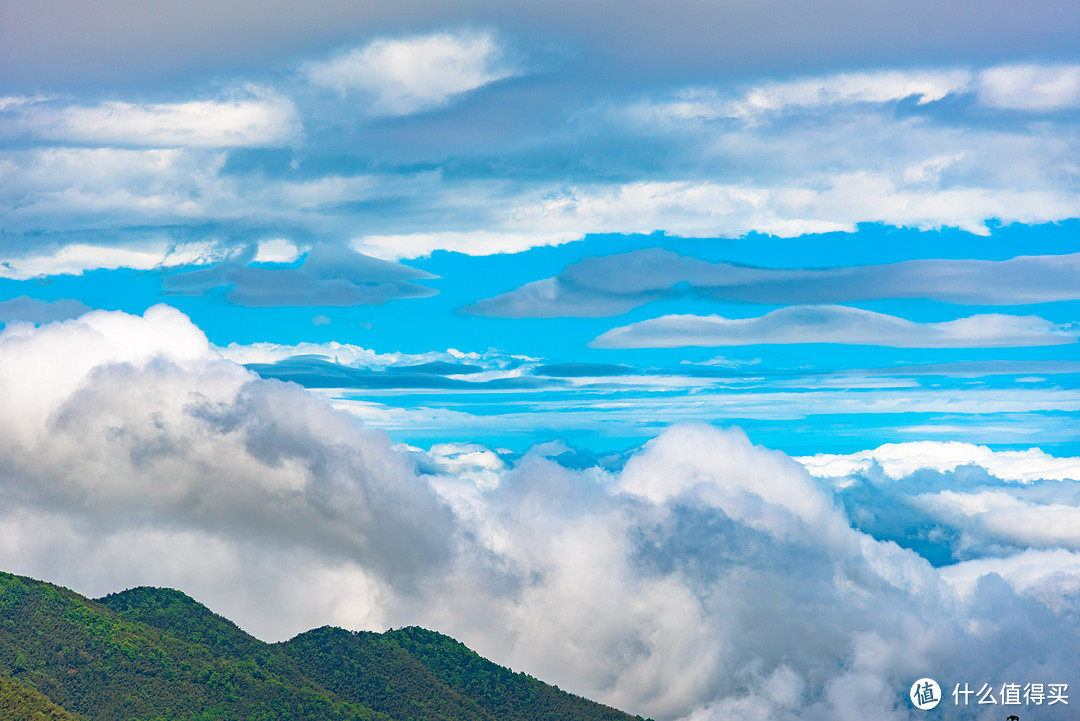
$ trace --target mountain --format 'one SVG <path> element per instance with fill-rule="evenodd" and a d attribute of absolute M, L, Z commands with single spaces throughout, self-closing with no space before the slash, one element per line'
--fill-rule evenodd
<path fill-rule="evenodd" d="M 325 627 L 304 633 L 284 643 L 266 644 L 177 590 L 141 587 L 91 600 L 63 587 L 0 572 L 0 718 L 35 721 L 235 721 L 632 721 L 636 718 L 496 665 L 447 636 L 419 628 L 407 628 L 380 634 Z"/>
<path fill-rule="evenodd" d="M 6 721 L 81 721 L 78 717 L 65 710 L 51 701 L 41 693 L 12 679 L 0 676 L 0 717 Z"/>

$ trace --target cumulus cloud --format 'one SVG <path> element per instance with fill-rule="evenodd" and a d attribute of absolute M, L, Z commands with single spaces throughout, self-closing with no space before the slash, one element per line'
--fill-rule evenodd
<path fill-rule="evenodd" d="M 798 458 L 811 474 L 834 486 L 836 496 L 858 527 L 879 539 L 888 539 L 915 550 L 941 567 L 976 560 L 1006 559 L 1031 549 L 1077 549 L 1076 516 L 1080 503 L 1080 464 L 1076 458 L 1055 457 L 1038 448 L 996 451 L 965 442 L 921 442 L 888 444 L 877 449 L 844 456 L 821 455 Z"/>
<path fill-rule="evenodd" d="M 1029 482 L 1040 479 L 1080 480 L 1080 458 L 1060 457 L 1052 456 L 1037 448 L 995 451 L 986 446 L 957 442 L 921 441 L 917 442 L 884 444 L 874 449 L 851 454 L 820 454 L 797 458 L 816 477 L 841 477 L 868 470 L 876 465 L 888 478 L 897 479 L 910 475 L 920 469 L 931 469 L 943 472 L 969 465 L 982 467 L 996 477 L 1006 481 Z"/>
<path fill-rule="evenodd" d="M 449 475 L 460 481 L 470 482 L 483 491 L 492 490 L 500 484 L 503 474 L 510 469 L 507 464 L 498 453 L 482 445 L 473 443 L 436 443 L 428 450 L 410 447 L 406 449 L 416 462 L 419 471 L 433 475 Z"/>
<path fill-rule="evenodd" d="M 979 561 L 937 570 L 916 553 L 854 529 L 830 492 L 790 457 L 751 444 L 744 433 L 701 425 L 675 426 L 634 453 L 621 471 L 567 469 L 541 451 L 510 462 L 474 443 L 395 451 L 383 435 L 367 431 L 298 387 L 260 379 L 220 356 L 185 316 L 159 305 L 140 317 L 99 311 L 49 326 L 14 325 L 0 333 L 0 564 L 95 594 L 145 582 L 181 587 L 260 635 L 275 639 L 323 622 L 370 629 L 416 622 L 455 635 L 489 657 L 609 703 L 661 719 L 721 719 L 735 712 L 785 719 L 907 718 L 906 691 L 913 679 L 1070 682 L 1077 636 L 1075 613 L 1080 564 L 1072 554 Z M 964 716 L 945 706 L 946 718 Z"/>
<path fill-rule="evenodd" d="M 589 344 L 603 348 L 643 348 L 808 343 L 832 343 L 924 348 L 1009 347 L 1055 345 L 1075 343 L 1080 333 L 1070 325 L 1059 325 L 1035 316 L 1013 316 L 997 314 L 978 315 L 936 323 L 921 323 L 870 311 L 842 306 L 789 306 L 755 318 L 731 319 L 718 316 L 670 315 L 635 323 L 606 331 Z"/>
<path fill-rule="evenodd" d="M 123 534 L 153 527 L 159 535 L 208 536 L 228 548 L 257 540 L 332 559 L 360 561 L 368 571 L 390 578 L 439 561 L 451 541 L 452 521 L 436 499 L 379 436 L 358 433 L 354 424 L 299 388 L 261 379 L 214 354 L 202 333 L 177 311 L 157 305 L 142 318 L 99 311 L 43 329 L 14 325 L 0 336 L 5 366 L 2 384 L 6 407 L 3 457 L 6 498 L 18 496 L 39 514 L 78 515 L 87 532 L 109 538 L 111 525 Z M 429 524 L 435 536 L 404 530 L 401 524 Z M 32 376 L 47 385 L 33 390 L 22 383 Z M 397 548 L 380 546 L 384 537 L 399 537 Z"/>
<path fill-rule="evenodd" d="M 251 88 L 233 99 L 147 104 L 113 101 L 90 105 L 64 104 L 55 100 L 13 104 L 0 108 L 0 113 L 9 114 L 7 134 L 18 129 L 36 139 L 65 143 L 117 146 L 186 147 L 259 147 L 284 145 L 296 141 L 302 130 L 299 111 L 289 99 L 267 90 Z"/>
<path fill-rule="evenodd" d="M 167 293 L 178 295 L 201 295 L 216 289 L 223 289 L 227 300 L 235 304 L 258 307 L 291 305 L 304 306 L 336 306 L 381 304 L 393 299 L 431 296 L 438 291 L 409 281 L 434 278 L 431 274 L 398 264 L 365 256 L 346 248 L 319 243 L 312 247 L 299 268 L 277 268 L 255 267 L 235 261 L 224 261 L 208 268 L 180 271 L 166 277 L 162 284 Z"/>
<path fill-rule="evenodd" d="M 724 301 L 778 304 L 833 303 L 889 298 L 927 298 L 953 303 L 995 305 L 1024 304 L 1077 299 L 1080 295 L 1080 254 L 1053 256 L 1024 256 L 1002 261 L 972 260 L 914 260 L 882 265 L 821 268 L 766 268 L 726 262 L 709 262 L 658 248 L 584 259 L 568 266 L 555 277 L 534 282 L 467 307 L 467 313 L 501 317 L 611 316 L 624 313 L 642 304 L 687 294 Z"/>
<path fill-rule="evenodd" d="M 393 116 L 407 115 L 445 105 L 458 96 L 515 73 L 505 60 L 503 49 L 491 32 L 464 31 L 454 33 L 440 33 L 396 39 L 381 39 L 327 61 L 310 63 L 304 69 L 311 83 L 343 93 L 357 90 L 372 97 L 369 113 Z"/>
<path fill-rule="evenodd" d="M 978 592 L 979 582 L 989 576 L 997 576 L 1006 580 L 1012 587 L 1041 600 L 1052 608 L 1059 611 L 1072 612 L 1075 608 L 1076 599 L 1080 596 L 1080 579 L 1077 575 L 1077 570 L 1080 565 L 1080 554 L 1064 549 L 1043 550 L 1039 549 L 1029 549 L 1009 556 L 973 559 L 942 569 L 942 577 L 969 598 Z"/>
<path fill-rule="evenodd" d="M 965 493 L 947 490 L 915 497 L 912 502 L 937 520 L 961 529 L 969 537 L 964 540 L 965 546 L 976 542 L 1004 544 L 1025 548 L 1066 548 L 1080 551 L 1080 505 L 1060 503 L 1038 503 L 1016 497 L 1006 492 L 993 490 Z"/>

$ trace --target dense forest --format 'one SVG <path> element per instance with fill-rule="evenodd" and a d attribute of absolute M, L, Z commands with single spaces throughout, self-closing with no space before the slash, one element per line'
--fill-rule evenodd
<path fill-rule="evenodd" d="M 326 627 L 306 632 L 284 643 L 267 645 L 177 590 L 138 588 L 92 600 L 51 584 L 0 572 L 0 718 L 22 721 L 498 721 L 634 721 L 635 717 L 571 694 L 488 661 L 450 637 L 420 628 L 407 628 L 379 634 Z"/>

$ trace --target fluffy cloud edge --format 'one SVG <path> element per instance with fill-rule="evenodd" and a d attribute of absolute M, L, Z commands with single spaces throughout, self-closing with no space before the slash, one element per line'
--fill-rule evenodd
<path fill-rule="evenodd" d="M 518 73 L 505 59 L 505 50 L 491 31 L 463 30 L 397 38 L 381 38 L 325 61 L 308 63 L 301 70 L 312 84 L 342 93 L 359 92 L 371 97 L 368 113 L 378 116 L 405 116 L 447 105 L 459 96 Z"/>

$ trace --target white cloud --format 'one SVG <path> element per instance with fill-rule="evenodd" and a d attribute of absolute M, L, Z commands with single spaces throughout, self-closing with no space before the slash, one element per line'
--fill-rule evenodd
<path fill-rule="evenodd" d="M 649 181 L 612 185 L 587 185 L 520 194 L 507 199 L 478 187 L 471 204 L 479 206 L 488 218 L 474 230 L 463 230 L 366 235 L 353 241 L 357 250 L 387 259 L 418 258 L 441 248 L 473 255 L 516 252 L 532 247 L 565 243 L 592 233 L 652 233 L 658 231 L 685 237 L 737 237 L 753 231 L 789 237 L 812 233 L 854 232 L 859 222 L 923 228 L 956 227 L 980 235 L 988 235 L 987 221 L 1038 223 L 1080 216 L 1080 197 L 1069 190 L 947 186 L 932 181 L 933 169 L 943 162 L 936 156 L 915 167 L 907 166 L 894 173 L 856 172 L 751 185 L 698 181 L 659 182 Z"/>
<path fill-rule="evenodd" d="M 111 101 L 88 106 L 59 104 L 55 101 L 18 104 L 13 106 L 15 113 L 14 121 L 34 138 L 65 143 L 85 143 L 119 146 L 194 147 L 277 146 L 296 141 L 301 131 L 300 113 L 290 99 L 266 90 L 250 88 L 238 97 L 229 99 L 150 104 Z"/>
<path fill-rule="evenodd" d="M 865 103 L 883 103 L 915 97 L 920 105 L 938 101 L 949 95 L 966 92 L 970 82 L 970 72 L 961 69 L 938 71 L 887 71 L 863 73 L 845 73 L 813 79 L 760 86 L 751 90 L 736 106 L 738 114 L 747 115 L 765 111 L 781 110 L 791 106 L 811 107 L 819 105 Z"/>
<path fill-rule="evenodd" d="M 51 96 L 37 95 L 35 96 L 0 96 L 0 112 L 48 101 L 53 99 Z"/>
<path fill-rule="evenodd" d="M 659 175 L 620 155 L 619 175 L 632 180 L 611 184 L 585 172 L 563 186 L 541 168 L 527 179 L 447 176 L 437 171 L 352 175 L 295 168 L 280 174 L 227 172 L 228 152 L 212 148 L 40 148 L 0 153 L 0 208 L 8 231 L 21 234 L 30 245 L 46 233 L 119 230 L 124 236 L 202 224 L 221 224 L 245 243 L 294 227 L 298 237 L 351 238 L 359 251 L 386 259 L 416 258 L 441 249 L 476 255 L 510 252 L 573 241 L 591 233 L 667 233 L 688 237 L 737 237 L 753 231 L 783 235 L 853 230 L 863 221 L 918 228 L 958 227 L 976 234 L 989 234 L 988 223 L 1042 223 L 1080 216 L 1070 127 L 947 127 L 860 106 L 858 116 L 841 107 L 827 123 L 724 127 L 640 137 L 606 117 L 587 119 L 614 133 L 612 142 L 641 145 L 642 153 L 665 152 L 674 171 Z M 538 140 L 545 152 L 580 154 L 591 168 L 611 162 L 558 128 Z M 441 166 L 449 150 L 382 148 L 370 150 L 393 166 L 406 154 L 410 165 Z M 510 138 L 488 150 L 524 162 Z M 313 141 L 313 157 L 328 152 L 326 128 Z M 729 169 L 755 167 L 752 180 Z"/>
<path fill-rule="evenodd" d="M 259 242 L 253 262 L 279 263 L 291 263 L 297 260 L 304 251 L 289 240 L 278 238 Z"/>
<path fill-rule="evenodd" d="M 100 568 L 96 555 L 126 538 L 146 534 L 164 543 L 177 534 L 187 539 L 179 547 L 204 546 L 211 555 L 250 553 L 250 543 L 264 543 L 302 559 L 315 557 L 329 567 L 364 565 L 363 579 L 416 575 L 408 567 L 435 562 L 453 541 L 452 521 L 423 481 L 412 474 L 404 458 L 392 452 L 381 435 L 357 433 L 356 423 L 295 386 L 262 380 L 214 354 L 202 333 L 176 310 L 158 305 L 141 317 L 95 311 L 79 319 L 42 327 L 14 326 L 0 334 L 0 385 L 8 412 L 0 422 L 3 438 L 0 450 L 7 470 L 1 493 L 9 510 L 15 493 L 24 499 L 28 526 L 55 516 L 73 517 L 98 538 L 87 546 L 92 567 Z M 401 523 L 426 525 L 435 536 L 394 527 Z M 168 560 L 186 567 L 180 556 Z"/>
<path fill-rule="evenodd" d="M 788 306 L 755 318 L 731 319 L 718 316 L 669 315 L 612 329 L 598 336 L 590 345 L 605 348 L 659 348 L 693 346 L 730 346 L 763 344 L 830 343 L 926 348 L 1007 347 L 1054 345 L 1076 343 L 1080 330 L 1068 325 L 1055 324 L 1038 317 L 985 314 L 936 323 L 919 323 L 892 316 L 845 306 Z"/>
<path fill-rule="evenodd" d="M 936 102 L 950 95 L 968 93 L 973 78 L 969 70 L 956 69 L 931 71 L 886 71 L 839 74 L 756 85 L 737 98 L 710 88 L 694 88 L 682 90 L 673 101 L 642 104 L 631 108 L 632 115 L 663 120 L 711 120 L 719 118 L 751 119 L 764 114 L 781 113 L 794 109 L 806 109 L 862 103 L 882 104 L 915 97 L 919 105 Z"/>
<path fill-rule="evenodd" d="M 0 262 L 0 276 L 20 280 L 42 276 L 63 275 L 78 275 L 88 270 L 125 268 L 136 269 L 147 269 L 180 265 L 205 257 L 202 251 L 209 250 L 203 246 L 176 249 L 165 243 L 155 243 L 136 247 L 121 247 L 74 244 L 62 246 L 50 254 L 6 259 Z"/>
<path fill-rule="evenodd" d="M 0 188 L 0 210 L 10 231 L 31 234 L 48 230 L 54 231 L 87 230 L 92 232 L 115 228 L 140 227 L 140 232 L 115 246 L 129 245 L 136 248 L 147 242 L 147 237 L 167 236 L 167 231 L 158 229 L 161 225 L 185 224 L 211 217 L 239 217 L 235 187 L 217 177 L 226 160 L 223 152 L 195 149 L 42 148 L 0 154 L 0 172 L 6 181 Z M 25 244 L 25 256 L 41 253 L 31 240 Z"/>
<path fill-rule="evenodd" d="M 1028 111 L 1053 111 L 1080 107 L 1080 65 L 1041 65 L 1029 64 L 999 66 L 982 71 L 978 77 L 978 96 L 981 103 L 994 108 Z"/>
<path fill-rule="evenodd" d="M 113 246 L 140 248 L 150 238 L 170 238 L 180 228 L 205 225 L 198 235 L 241 248 L 263 239 L 281 227 L 298 227 L 322 236 L 346 238 L 355 231 L 355 218 L 332 209 L 355 202 L 375 206 L 423 196 L 439 203 L 439 173 L 427 172 L 404 175 L 318 175 L 314 177 L 267 178 L 263 174 L 225 173 L 229 153 L 215 148 L 158 148 L 146 149 L 46 147 L 0 152 L 0 211 L 7 231 L 20 234 L 22 255 L 42 254 L 37 245 L 53 250 L 52 234 L 63 232 L 77 237 L 103 235 Z M 374 228 L 385 223 L 375 218 Z"/>
<path fill-rule="evenodd" d="M 244 345 L 235 343 L 216 349 L 224 358 L 239 364 L 281 362 L 298 356 L 319 358 L 344 366 L 356 368 L 379 369 L 391 367 L 404 367 L 429 363 L 474 364 L 493 369 L 497 369 L 528 358 L 521 356 L 509 356 L 498 351 L 474 352 L 465 352 L 452 348 L 446 350 L 412 354 L 399 352 L 381 353 L 360 346 L 333 341 L 328 343 L 302 343 L 291 345 L 262 342 Z"/>
<path fill-rule="evenodd" d="M 96 594 L 146 582 L 183 588 L 258 634 L 275 639 L 323 622 L 375 629 L 414 623 L 446 631 L 500 662 L 625 709 L 665 719 L 710 719 L 743 709 L 770 718 L 890 718 L 912 677 L 1000 677 L 1019 663 L 1056 677 L 1075 668 L 1075 584 L 1060 583 L 1062 568 L 1076 576 L 1072 556 L 963 565 L 940 572 L 914 553 L 853 530 L 831 496 L 790 458 L 751 444 L 743 433 L 700 426 L 675 426 L 637 452 L 620 473 L 570 470 L 536 453 L 510 467 L 484 447 L 460 443 L 431 449 L 427 474 L 417 474 L 382 434 L 368 432 L 296 386 L 261 380 L 213 352 L 202 333 L 177 311 L 159 306 L 141 318 L 103 311 L 40 328 L 24 325 L 0 332 L 0 465 L 0 566 Z M 498 483 L 478 482 L 477 472 L 498 475 Z"/>
<path fill-rule="evenodd" d="M 911 501 L 934 518 L 963 530 L 968 537 L 965 542 L 970 544 L 975 540 L 983 544 L 992 543 L 1031 548 L 1066 548 L 1080 551 L 1080 506 L 1061 503 L 1036 503 L 1016 497 L 1005 491 L 981 491 L 973 493 L 945 491 L 917 496 Z"/>
<path fill-rule="evenodd" d="M 426 452 L 419 449 L 411 449 L 411 453 L 421 470 L 430 473 L 446 474 L 454 478 L 472 482 L 479 490 L 486 491 L 494 489 L 500 484 L 502 476 L 508 469 L 507 465 L 497 453 L 479 444 L 471 443 L 436 443 Z"/>
<path fill-rule="evenodd" d="M 687 88 L 677 93 L 672 100 L 645 102 L 630 106 L 629 113 L 632 118 L 648 121 L 672 122 L 728 118 L 752 121 L 786 112 L 833 108 L 858 104 L 883 104 L 913 98 L 918 105 L 927 105 L 951 96 L 974 95 L 982 105 L 994 108 L 1028 111 L 1052 111 L 1080 106 L 1080 65 L 1056 64 L 1017 64 L 995 66 L 975 71 L 960 68 L 918 71 L 901 70 L 845 73 L 758 84 L 739 96 L 711 87 Z"/>
<path fill-rule="evenodd" d="M 992 574 L 999 576 L 1019 591 L 1044 600 L 1050 607 L 1060 611 L 1072 611 L 1075 607 L 1076 600 L 1080 595 L 1080 554 L 1064 549 L 1045 550 L 1031 549 L 1006 557 L 974 559 L 943 568 L 942 577 L 970 600 L 976 595 L 979 581 Z"/>
<path fill-rule="evenodd" d="M 731 518 L 754 528 L 767 531 L 784 539 L 800 536 L 808 531 L 823 534 L 818 542 L 841 543 L 850 529 L 847 520 L 803 471 L 787 455 L 751 445 L 745 435 L 735 431 L 719 435 L 711 426 L 699 425 L 664 434 L 646 444 L 643 452 L 629 461 L 620 477 L 619 488 L 628 493 L 646 498 L 654 504 L 663 505 L 675 498 L 693 497 L 695 501 L 722 510 Z"/>
<path fill-rule="evenodd" d="M 1040 449 L 994 451 L 986 446 L 950 441 L 919 441 L 915 442 L 883 444 L 875 449 L 851 454 L 821 454 L 797 458 L 813 475 L 821 477 L 841 477 L 868 471 L 873 466 L 879 466 L 888 478 L 899 479 L 908 476 L 920 469 L 931 469 L 942 472 L 953 471 L 962 466 L 974 465 L 986 469 L 988 473 L 1002 480 L 1028 483 L 1041 479 L 1066 480 L 1080 480 L 1080 458 L 1051 456 Z"/>
<path fill-rule="evenodd" d="M 487 32 L 463 31 L 393 39 L 381 39 L 327 61 L 308 64 L 304 70 L 313 84 L 342 92 L 361 91 L 374 97 L 369 111 L 376 115 L 407 115 L 445 105 L 457 96 L 514 74 L 503 55 L 503 50 L 493 35 Z"/>
<path fill-rule="evenodd" d="M 1072 441 L 1068 420 L 1054 420 L 1052 412 L 1080 412 L 1080 395 L 1076 391 L 1021 389 L 965 389 L 942 393 L 939 389 L 887 388 L 852 393 L 847 387 L 825 390 L 788 389 L 776 391 L 748 391 L 737 388 L 681 388 L 676 392 L 660 392 L 672 388 L 653 387 L 650 393 L 618 395 L 583 410 L 580 400 L 546 396 L 539 392 L 517 404 L 492 403 L 474 395 L 467 404 L 444 407 L 407 389 L 368 390 L 359 399 L 354 388 L 312 389 L 330 398 L 334 406 L 363 420 L 369 426 L 420 438 L 445 439 L 448 427 L 471 437 L 570 434 L 586 430 L 608 439 L 619 439 L 625 446 L 660 433 L 669 425 L 687 422 L 799 421 L 819 415 L 824 419 L 845 414 L 861 414 L 867 427 L 883 434 L 908 433 L 909 427 L 897 429 L 889 417 L 903 413 L 950 414 L 956 422 L 931 424 L 909 432 L 921 436 L 955 437 L 966 429 L 965 437 L 1030 443 L 1033 435 L 1052 434 L 1056 441 Z M 1012 414 L 1001 429 L 983 420 L 991 414 Z M 478 410 L 459 408 L 481 404 Z"/>
<path fill-rule="evenodd" d="M 426 257 L 436 250 L 445 250 L 471 255 L 487 255 L 522 252 L 534 247 L 558 245 L 580 239 L 583 233 L 573 230 L 545 232 L 504 232 L 479 229 L 475 231 L 444 231 L 383 235 L 367 235 L 353 240 L 352 247 L 359 251 L 385 260 L 396 260 Z"/>
<path fill-rule="evenodd" d="M 680 361 L 680 364 L 687 365 L 712 366 L 723 368 L 736 369 L 760 364 L 762 359 L 756 358 L 747 360 L 743 359 L 734 359 L 723 356 L 716 356 L 710 359 L 698 362 L 686 360 Z"/>
<path fill-rule="evenodd" d="M 168 357 L 178 363 L 186 363 L 210 356 L 210 350 L 202 333 L 184 316 L 174 309 L 159 305 L 148 310 L 143 320 L 118 312 L 95 311 L 75 320 L 50 324 L 38 329 L 23 325 L 14 325 L 0 333 L 0 353 L 6 361 L 0 387 L 11 412 L 2 426 L 10 444 L 17 439 L 28 439 L 46 432 L 48 420 L 85 383 L 95 369 L 109 364 L 146 363 L 158 356 Z"/>

